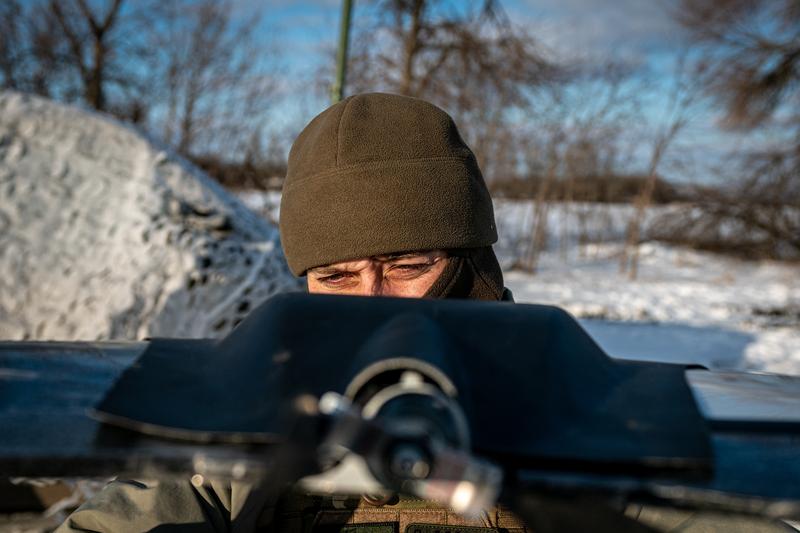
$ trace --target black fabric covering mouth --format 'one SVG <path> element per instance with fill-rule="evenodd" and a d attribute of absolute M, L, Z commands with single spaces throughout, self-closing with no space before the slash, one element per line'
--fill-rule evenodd
<path fill-rule="evenodd" d="M 504 299 L 504 288 L 502 272 L 498 261 L 491 246 L 473 248 L 448 250 L 448 263 L 441 274 L 425 294 L 424 298 L 443 299 L 467 299 L 489 301 L 498 301 Z"/>

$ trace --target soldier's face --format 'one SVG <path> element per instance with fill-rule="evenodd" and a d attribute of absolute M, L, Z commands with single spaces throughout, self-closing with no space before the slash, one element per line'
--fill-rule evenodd
<path fill-rule="evenodd" d="M 307 274 L 308 289 L 310 293 L 320 293 L 369 296 L 423 297 L 443 271 L 448 261 L 447 253 L 439 249 L 431 251 L 393 254 L 337 263 L 309 270 Z"/>

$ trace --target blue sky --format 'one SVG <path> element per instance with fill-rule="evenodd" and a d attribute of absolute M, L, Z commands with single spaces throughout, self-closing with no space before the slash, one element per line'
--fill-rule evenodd
<path fill-rule="evenodd" d="M 653 75 L 654 90 L 646 102 L 644 112 L 648 123 L 657 124 L 662 117 L 668 92 L 667 83 L 679 52 L 684 44 L 684 36 L 670 14 L 677 0 L 503 0 L 502 4 L 513 23 L 525 28 L 539 40 L 544 50 L 558 58 L 602 61 L 611 58 L 645 66 Z M 329 105 L 325 93 L 315 86 L 316 76 L 325 61 L 331 61 L 338 35 L 341 5 L 340 0 L 238 0 L 237 5 L 245 15 L 259 9 L 264 13 L 263 31 L 273 39 L 279 51 L 279 61 L 282 65 L 283 95 L 279 105 L 271 112 L 273 127 L 294 137 L 305 122 Z M 676 145 L 676 150 L 699 152 L 706 161 L 712 162 L 729 148 L 736 139 L 716 128 L 714 114 L 706 107 L 685 131 Z M 354 24 L 358 24 L 359 10 L 367 2 L 355 0 Z M 642 152 L 638 157 L 646 160 L 646 153 Z"/>
<path fill-rule="evenodd" d="M 669 49 L 671 39 L 676 38 L 676 26 L 668 16 L 674 0 L 504 0 L 502 5 L 514 23 L 531 28 L 546 45 L 558 49 L 576 51 L 603 48 L 609 51 L 640 55 L 657 53 Z M 238 4 L 243 10 L 262 9 L 268 24 L 279 26 L 288 42 L 296 47 L 297 52 L 314 48 L 325 40 L 335 45 L 342 2 L 335 0 L 307 0 L 303 1 L 277 0 L 262 2 L 255 0 L 239 0 Z M 367 3 L 354 0 L 356 18 L 361 4 Z"/>
<path fill-rule="evenodd" d="M 529 30 L 538 38 L 545 48 L 560 56 L 590 55 L 604 55 L 620 57 L 633 61 L 657 62 L 675 51 L 680 44 L 680 31 L 669 16 L 674 0 L 504 0 L 502 4 L 513 23 Z M 259 9 L 264 11 L 265 25 L 279 33 L 284 54 L 299 68 L 324 60 L 319 50 L 334 47 L 337 39 L 341 4 L 340 0 L 307 0 L 303 1 L 277 0 L 262 2 L 255 0 L 240 0 L 239 4 L 244 10 Z M 359 9 L 366 1 L 355 0 L 354 24 L 358 23 Z"/>
<path fill-rule="evenodd" d="M 680 44 L 677 28 L 668 15 L 674 0 L 505 0 L 501 3 L 512 22 L 529 30 L 539 39 L 545 49 L 557 56 L 569 58 L 590 56 L 623 58 L 627 61 L 647 63 L 653 70 L 667 69 L 674 54 Z M 239 0 L 238 4 L 243 13 L 261 10 L 264 14 L 264 31 L 275 37 L 289 77 L 301 79 L 313 74 L 328 57 L 337 43 L 341 6 L 341 0 L 306 0 L 302 1 L 280 0 Z M 354 24 L 358 24 L 359 10 L 367 1 L 354 0 Z M 317 102 L 321 108 L 327 102 Z M 297 95 L 296 88 L 292 87 L 292 92 Z"/>

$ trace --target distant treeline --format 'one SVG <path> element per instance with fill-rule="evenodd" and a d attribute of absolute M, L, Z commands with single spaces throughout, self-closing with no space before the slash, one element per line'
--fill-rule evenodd
<path fill-rule="evenodd" d="M 548 200 L 558 202 L 630 203 L 634 201 L 650 177 L 646 175 L 607 175 L 592 175 L 554 181 L 549 188 Z M 490 182 L 489 187 L 494 197 L 520 200 L 536 198 L 547 178 L 540 176 L 528 176 L 503 179 L 496 179 Z M 691 195 L 689 188 L 670 183 L 657 177 L 652 195 L 651 202 L 657 204 L 666 204 L 674 202 L 686 201 Z"/>
<path fill-rule="evenodd" d="M 649 177 L 645 175 L 602 175 L 601 174 L 554 181 L 549 187 L 548 200 L 558 202 L 630 203 L 634 201 Z M 279 191 L 282 187 L 286 169 L 285 161 L 262 161 L 226 162 L 212 155 L 192 157 L 193 162 L 224 186 L 232 190 L 248 190 Z M 489 181 L 489 187 L 493 197 L 506 199 L 523 200 L 535 199 L 547 178 L 540 176 L 515 176 L 508 178 L 496 178 Z M 691 200 L 697 194 L 697 187 L 673 184 L 658 177 L 653 191 L 652 202 L 656 204 L 666 204 Z"/>
<path fill-rule="evenodd" d="M 272 191 L 281 189 L 287 169 L 286 164 L 283 160 L 267 161 L 255 161 L 248 159 L 244 161 L 224 161 L 220 157 L 212 155 L 190 157 L 191 161 L 228 189 L 237 191 L 246 190 Z"/>

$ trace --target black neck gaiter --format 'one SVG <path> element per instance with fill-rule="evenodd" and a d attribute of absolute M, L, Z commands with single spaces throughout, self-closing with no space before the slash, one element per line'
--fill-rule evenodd
<path fill-rule="evenodd" d="M 426 293 L 424 297 L 439 299 L 468 299 L 490 301 L 498 301 L 503 299 L 504 291 L 502 272 L 491 245 L 486 247 L 448 250 L 449 258 L 448 264 L 440 276 Z"/>

